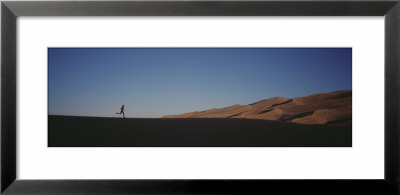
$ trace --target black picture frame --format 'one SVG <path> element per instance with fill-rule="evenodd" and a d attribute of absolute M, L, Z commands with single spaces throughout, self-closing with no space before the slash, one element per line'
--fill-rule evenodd
<path fill-rule="evenodd" d="M 399 0 L 342 0 L 338 1 L 324 0 L 284 0 L 280 1 L 272 0 L 250 1 L 191 1 L 176 0 L 172 1 L 25 1 L 1 1 L 1 152 L 1 192 L 5 194 L 91 194 L 95 193 L 110 194 L 236 194 L 257 194 L 264 193 L 291 194 L 305 193 L 310 194 L 346 194 L 351 193 L 396 194 L 400 193 L 400 172 L 399 159 L 400 123 L 397 119 L 400 115 L 400 77 L 400 5 Z M 24 180 L 16 179 L 17 158 L 16 141 L 16 82 L 17 20 L 18 16 L 385 16 L 385 158 L 385 175 L 383 180 Z M 113 165 L 106 167 L 112 169 Z"/>

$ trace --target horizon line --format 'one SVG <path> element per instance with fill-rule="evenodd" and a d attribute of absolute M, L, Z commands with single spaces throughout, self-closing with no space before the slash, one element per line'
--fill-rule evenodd
<path fill-rule="evenodd" d="M 250 105 L 266 100 L 274 98 L 280 98 L 291 99 L 295 98 L 306 97 L 314 95 L 330 93 L 338 92 L 343 91 L 352 91 L 352 89 L 341 89 L 343 90 L 338 90 L 327 92 L 323 92 L 310 94 L 303 96 L 298 96 L 289 98 L 278 96 L 276 96 L 264 99 L 247 104 L 234 104 L 229 106 L 221 107 L 215 107 L 204 110 L 197 111 L 199 110 L 184 112 L 186 113 L 174 114 L 168 114 L 158 117 L 134 117 L 137 119 L 155 119 L 162 118 L 166 116 L 177 115 L 179 115 L 192 112 L 201 112 L 206 111 L 212 109 L 222 109 L 231 107 L 236 105 L 245 106 Z M 91 117 L 110 118 L 122 118 L 123 120 L 123 117 L 119 117 L 111 116 L 113 117 L 105 116 L 99 116 L 83 115 L 79 115 L 59 114 L 49 114 L 49 113 L 46 115 L 51 116 L 64 116 L 83 117 Z M 134 118 L 132 117 L 124 117 L 127 118 Z"/>

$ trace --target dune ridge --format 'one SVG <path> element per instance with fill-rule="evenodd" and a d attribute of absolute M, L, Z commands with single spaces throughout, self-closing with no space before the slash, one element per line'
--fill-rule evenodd
<path fill-rule="evenodd" d="M 341 125 L 350 125 L 352 120 L 352 90 L 343 90 L 326 93 L 322 93 L 301 97 L 292 98 L 276 97 L 270 98 L 246 105 L 242 105 L 238 104 L 223 108 L 214 108 L 203 111 L 198 111 L 175 115 L 166 115 L 161 118 L 236 118 L 249 119 L 276 120 L 304 124 L 318 124 Z"/>

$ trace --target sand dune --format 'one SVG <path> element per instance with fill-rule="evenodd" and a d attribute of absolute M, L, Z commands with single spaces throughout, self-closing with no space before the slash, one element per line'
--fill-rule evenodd
<path fill-rule="evenodd" d="M 253 119 L 274 120 L 285 121 L 304 124 L 330 124 L 332 125 L 351 124 L 352 116 L 352 90 L 344 90 L 327 93 L 316 94 L 303 97 L 290 98 L 276 97 L 260 101 L 247 105 L 235 105 L 224 108 L 214 108 L 203 111 L 198 111 L 176 115 L 167 115 L 162 118 L 238 118 Z"/>
<path fill-rule="evenodd" d="M 49 116 L 48 117 L 48 146 L 51 147 L 352 147 L 352 127 L 349 125 L 334 126 L 326 125 L 310 125 L 290 123 L 278 121 L 226 118 L 183 118 L 173 119 L 151 118 L 118 118 L 96 117 L 62 116 Z"/>

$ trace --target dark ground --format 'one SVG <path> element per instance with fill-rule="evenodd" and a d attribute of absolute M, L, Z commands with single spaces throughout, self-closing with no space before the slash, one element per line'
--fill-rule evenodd
<path fill-rule="evenodd" d="M 352 126 L 305 125 L 286 122 L 248 119 L 207 119 L 203 118 L 165 119 L 161 118 L 151 119 L 129 118 L 126 119 L 118 118 L 85 117 L 65 116 L 48 116 L 48 146 L 51 147 L 319 147 L 352 147 Z"/>

